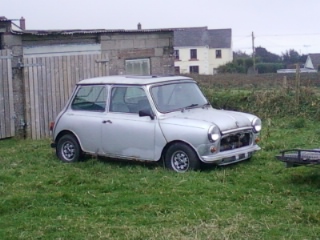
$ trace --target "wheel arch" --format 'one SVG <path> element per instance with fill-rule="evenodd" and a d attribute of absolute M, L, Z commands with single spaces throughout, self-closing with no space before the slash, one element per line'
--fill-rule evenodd
<path fill-rule="evenodd" d="M 62 137 L 66 135 L 72 135 L 76 140 L 80 147 L 81 151 L 83 151 L 82 149 L 81 142 L 79 140 L 78 136 L 71 131 L 67 130 L 64 130 L 60 132 L 59 133 L 56 137 L 55 140 L 56 145 L 61 138 Z"/>
<path fill-rule="evenodd" d="M 163 149 L 161 153 L 161 159 L 163 160 L 167 151 L 169 147 L 176 143 L 180 143 L 188 145 L 195 153 L 198 157 L 200 159 L 201 159 L 199 155 L 197 150 L 189 143 L 185 141 L 179 140 L 174 140 L 172 141 L 167 143 Z"/>

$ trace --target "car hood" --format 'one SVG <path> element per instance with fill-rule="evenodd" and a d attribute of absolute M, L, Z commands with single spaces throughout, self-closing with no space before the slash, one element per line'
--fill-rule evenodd
<path fill-rule="evenodd" d="M 255 116 L 247 113 L 225 110 L 220 110 L 209 107 L 207 108 L 199 108 L 189 109 L 182 111 L 167 114 L 161 119 L 161 123 L 166 124 L 183 125 L 187 125 L 197 127 L 205 128 L 213 124 L 217 125 L 222 132 L 234 129 L 240 128 L 251 127 L 252 120 L 256 117 Z"/>

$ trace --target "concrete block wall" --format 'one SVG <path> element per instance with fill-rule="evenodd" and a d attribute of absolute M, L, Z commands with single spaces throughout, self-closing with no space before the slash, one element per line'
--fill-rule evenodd
<path fill-rule="evenodd" d="M 22 50 L 22 40 L 21 36 L 5 33 L 2 37 L 2 44 L 3 42 L 2 49 L 10 49 L 12 52 L 12 82 L 13 90 L 14 110 L 15 114 L 14 115 L 14 119 L 16 132 L 18 136 L 23 136 L 24 132 L 24 116 L 25 112 L 24 107 L 24 85 L 23 81 L 22 70 L 19 66 L 19 63 L 22 62 L 23 51 Z"/>
<path fill-rule="evenodd" d="M 125 60 L 141 58 L 149 58 L 151 65 L 151 74 L 156 75 L 163 75 L 174 74 L 173 42 L 173 32 L 161 32 L 155 33 L 151 32 L 131 33 L 125 32 L 127 33 L 119 33 L 115 34 L 113 33 L 101 35 L 100 40 L 101 46 L 101 50 L 108 53 L 109 59 L 109 69 L 110 75 L 114 75 L 125 74 Z"/>

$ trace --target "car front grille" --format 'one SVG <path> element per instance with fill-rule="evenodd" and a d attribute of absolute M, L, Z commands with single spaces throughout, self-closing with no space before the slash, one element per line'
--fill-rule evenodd
<path fill-rule="evenodd" d="M 250 132 L 240 132 L 236 133 L 232 133 L 222 137 L 220 144 L 220 152 L 236 149 L 250 145 L 252 141 L 252 133 Z"/>

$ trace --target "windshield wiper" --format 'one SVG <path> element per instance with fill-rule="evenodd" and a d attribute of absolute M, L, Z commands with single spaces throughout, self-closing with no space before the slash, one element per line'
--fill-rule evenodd
<path fill-rule="evenodd" d="M 185 109 L 190 109 L 196 107 L 198 107 L 200 105 L 198 104 L 191 104 L 181 109 L 182 113 Z M 202 108 L 207 107 L 212 105 L 208 102 L 202 105 L 201 106 Z"/>
<path fill-rule="evenodd" d="M 198 104 L 192 104 L 183 108 L 185 109 L 189 109 L 200 105 Z"/>
<path fill-rule="evenodd" d="M 200 105 L 196 103 L 193 103 L 191 104 L 190 105 L 185 107 L 187 109 L 188 108 L 192 108 Z"/>
<path fill-rule="evenodd" d="M 208 102 L 204 104 L 203 103 L 202 107 L 207 107 L 212 105 Z"/>

